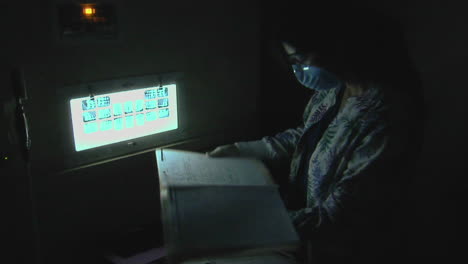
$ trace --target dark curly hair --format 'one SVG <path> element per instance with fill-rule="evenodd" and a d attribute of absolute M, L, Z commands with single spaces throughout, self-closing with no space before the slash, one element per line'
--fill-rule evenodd
<path fill-rule="evenodd" d="M 291 73 L 291 68 L 281 43 L 286 42 L 292 45 L 302 54 L 314 54 L 314 63 L 332 72 L 345 82 L 360 86 L 365 89 L 374 86 L 381 87 L 386 95 L 386 101 L 392 105 L 391 109 L 404 109 L 403 112 L 391 111 L 396 119 L 406 119 L 398 123 L 403 127 L 410 131 L 412 142 L 419 142 L 415 146 L 416 152 L 420 151 L 425 117 L 425 110 L 421 80 L 408 52 L 403 26 L 395 18 L 367 7 L 359 6 L 352 1 L 347 4 L 333 0 L 321 1 L 309 1 L 292 0 L 285 3 L 281 3 L 277 6 L 270 5 L 269 9 L 263 13 L 264 44 L 271 56 L 278 59 L 287 71 Z"/>
<path fill-rule="evenodd" d="M 298 52 L 306 54 L 311 53 L 316 58 L 317 64 L 333 72 L 343 80 L 350 83 L 385 82 L 392 82 L 397 71 L 405 74 L 406 69 L 410 65 L 406 48 L 406 44 L 399 24 L 389 17 L 370 9 L 356 7 L 351 4 L 345 5 L 331 2 L 319 3 L 310 1 L 310 8 L 303 4 L 308 1 L 290 1 L 290 7 L 284 6 L 270 9 L 270 21 L 266 27 L 271 42 L 278 46 L 283 41 L 289 43 L 297 48 Z"/>

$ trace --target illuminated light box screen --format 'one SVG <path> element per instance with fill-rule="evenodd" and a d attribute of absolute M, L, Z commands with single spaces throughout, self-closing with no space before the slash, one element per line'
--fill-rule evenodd
<path fill-rule="evenodd" d="M 94 98 L 88 97 L 77 98 L 70 100 L 71 113 L 75 146 L 76 151 L 80 151 L 94 148 L 106 145 L 173 130 L 178 128 L 176 83 L 159 87 L 150 87 L 120 92 L 97 95 Z"/>

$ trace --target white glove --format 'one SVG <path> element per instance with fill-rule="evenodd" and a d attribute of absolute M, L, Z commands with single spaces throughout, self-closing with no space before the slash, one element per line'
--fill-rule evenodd
<path fill-rule="evenodd" d="M 240 152 L 238 148 L 233 144 L 226 144 L 228 145 L 224 145 L 216 147 L 215 149 L 211 151 L 206 153 L 209 157 L 239 157 L 241 153 Z"/>

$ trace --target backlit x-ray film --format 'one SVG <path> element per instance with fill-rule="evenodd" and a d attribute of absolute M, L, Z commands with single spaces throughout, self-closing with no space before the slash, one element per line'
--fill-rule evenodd
<path fill-rule="evenodd" d="M 77 98 L 70 100 L 71 113 L 75 146 L 76 151 L 80 151 L 93 148 L 155 134 L 179 128 L 178 127 L 176 84 L 172 84 L 159 87 L 151 87 L 113 93 L 96 95 L 92 98 L 88 97 Z"/>

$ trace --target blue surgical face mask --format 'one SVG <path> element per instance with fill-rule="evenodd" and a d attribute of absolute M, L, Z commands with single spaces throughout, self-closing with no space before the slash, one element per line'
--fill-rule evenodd
<path fill-rule="evenodd" d="M 292 66 L 295 75 L 298 81 L 304 86 L 317 91 L 321 91 L 331 89 L 340 86 L 341 82 L 335 75 L 321 68 L 314 66 L 299 64 L 293 64 Z"/>

